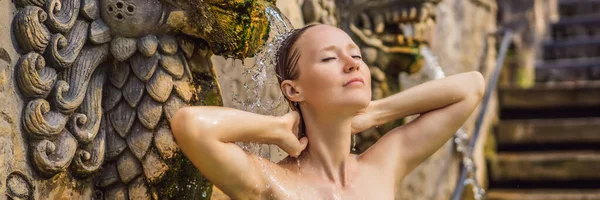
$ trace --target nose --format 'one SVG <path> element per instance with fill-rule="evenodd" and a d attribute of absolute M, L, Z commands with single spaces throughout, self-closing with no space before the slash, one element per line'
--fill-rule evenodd
<path fill-rule="evenodd" d="M 360 70 L 360 62 L 352 57 L 350 56 L 345 56 L 346 58 L 346 62 L 344 68 L 344 72 L 348 73 L 351 72 Z"/>

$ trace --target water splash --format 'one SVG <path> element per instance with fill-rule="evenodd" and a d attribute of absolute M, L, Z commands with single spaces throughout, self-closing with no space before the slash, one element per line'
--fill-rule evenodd
<path fill-rule="evenodd" d="M 268 115 L 280 115 L 287 111 L 287 104 L 284 98 L 280 93 L 273 95 L 273 91 L 279 91 L 279 84 L 276 78 L 275 67 L 277 61 L 276 55 L 286 34 L 293 30 L 293 26 L 286 16 L 282 14 L 280 10 L 273 5 L 269 5 L 264 9 L 269 23 L 269 37 L 263 46 L 259 49 L 254 58 L 241 61 L 243 66 L 242 72 L 242 76 L 245 81 L 241 86 L 243 88 L 234 88 L 239 86 L 239 84 L 232 84 L 232 103 L 234 108 L 254 113 Z M 244 143 L 238 142 L 237 144 L 246 151 L 253 154 L 266 159 L 271 159 L 270 146 L 261 144 L 251 143 Z M 240 60 L 232 60 L 230 67 L 240 67 L 234 65 L 239 64 Z"/>
<path fill-rule="evenodd" d="M 281 12 L 276 6 L 267 6 L 265 11 L 270 25 L 269 37 L 265 44 L 257 53 L 254 59 L 254 63 L 249 66 L 244 65 L 243 76 L 248 80 L 252 80 L 243 85 L 247 98 L 243 101 L 240 94 L 233 94 L 233 98 L 234 104 L 237 104 L 239 108 L 250 112 L 262 114 L 275 114 L 272 112 L 281 106 L 287 106 L 282 95 L 274 99 L 266 99 L 261 97 L 260 91 L 264 91 L 269 87 L 279 87 L 274 69 L 277 61 L 276 55 L 285 37 L 293 28 L 291 23 Z"/>
<path fill-rule="evenodd" d="M 441 66 L 439 65 L 437 57 L 433 53 L 427 46 L 423 46 L 420 48 L 420 52 L 424 59 L 425 63 L 422 69 L 417 73 L 412 75 L 402 74 L 401 77 L 402 87 L 409 88 L 421 84 L 430 80 L 440 79 L 445 77 L 446 75 Z"/>

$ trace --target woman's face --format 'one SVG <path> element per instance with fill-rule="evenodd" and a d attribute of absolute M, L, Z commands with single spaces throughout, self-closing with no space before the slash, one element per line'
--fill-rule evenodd
<path fill-rule="evenodd" d="M 369 68 L 363 61 L 360 49 L 348 35 L 341 29 L 326 25 L 319 25 L 310 28 L 303 33 L 294 45 L 294 48 L 298 48 L 300 56 L 298 61 L 296 70 L 299 70 L 299 77 L 294 82 L 304 101 L 309 107 L 321 110 L 325 110 L 341 112 L 348 111 L 355 112 L 367 106 L 371 99 L 371 82 Z"/>

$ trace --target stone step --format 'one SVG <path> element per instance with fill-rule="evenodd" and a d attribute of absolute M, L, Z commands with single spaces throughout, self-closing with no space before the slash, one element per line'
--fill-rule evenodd
<path fill-rule="evenodd" d="M 590 58 L 560 59 L 554 60 L 543 60 L 537 61 L 536 66 L 536 73 L 535 77 L 537 82 L 564 81 L 594 80 L 600 80 L 600 57 L 592 57 Z"/>
<path fill-rule="evenodd" d="M 503 190 L 491 189 L 487 194 L 487 198 L 485 199 L 492 200 L 600 200 L 600 190 L 580 189 L 557 189 L 553 190 L 547 189 L 501 189 Z"/>
<path fill-rule="evenodd" d="M 600 10 L 600 1 L 596 0 L 560 0 L 559 3 L 559 12 L 560 16 L 572 16 L 590 14 L 598 13 L 598 10 Z"/>
<path fill-rule="evenodd" d="M 596 107 L 600 106 L 600 81 L 579 81 L 575 82 L 559 82 L 537 83 L 532 88 L 526 89 L 520 88 L 516 86 L 511 86 L 501 87 L 499 93 L 499 99 L 501 108 L 506 109 L 543 109 L 561 107 Z"/>
<path fill-rule="evenodd" d="M 600 146 L 600 117 L 596 118 L 584 118 L 548 119 L 538 119 L 516 120 L 503 120 L 497 125 L 496 134 L 496 141 L 498 145 L 514 145 L 533 144 L 537 145 L 546 144 L 570 143 L 574 144 L 581 143 L 598 143 Z"/>
<path fill-rule="evenodd" d="M 570 26 L 553 26 L 550 28 L 551 40 L 556 41 L 562 41 L 578 39 L 581 40 L 592 40 L 600 38 L 600 25 L 572 25 Z"/>
<path fill-rule="evenodd" d="M 577 38 L 579 39 L 574 39 L 562 41 L 548 41 L 544 43 L 543 48 L 543 56 L 545 60 L 565 59 L 572 58 L 595 57 L 600 56 L 600 38 L 589 39 L 585 39 Z"/>
<path fill-rule="evenodd" d="M 600 0 L 558 0 L 559 5 L 562 6 L 566 5 L 581 4 L 596 3 L 600 3 Z"/>
<path fill-rule="evenodd" d="M 553 26 L 563 26 L 584 25 L 599 25 L 600 23 L 600 13 L 599 15 L 597 11 L 592 14 L 583 15 L 567 17 L 562 17 L 557 21 L 559 22 L 554 23 Z"/>
<path fill-rule="evenodd" d="M 490 167 L 491 181 L 497 182 L 510 181 L 563 181 L 586 180 L 598 180 L 600 183 L 600 152 L 594 151 L 566 151 L 562 152 L 542 152 L 498 153 L 497 157 L 492 161 L 490 161 Z"/>
<path fill-rule="evenodd" d="M 573 39 L 594 39 L 600 37 L 600 13 L 600 9 L 594 11 L 595 14 L 590 14 L 578 16 L 562 17 L 558 22 L 553 24 L 551 28 L 552 39 L 556 41 L 563 41 Z"/>

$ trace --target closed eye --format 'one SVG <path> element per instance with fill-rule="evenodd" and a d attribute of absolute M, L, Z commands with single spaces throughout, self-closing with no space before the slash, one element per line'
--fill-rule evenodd
<path fill-rule="evenodd" d="M 352 56 L 353 58 L 361 60 L 359 59 L 362 59 L 362 56 L 358 55 L 356 56 Z"/>
<path fill-rule="evenodd" d="M 328 62 L 332 60 L 335 60 L 337 58 L 333 57 L 329 57 L 322 59 L 322 62 Z"/>

